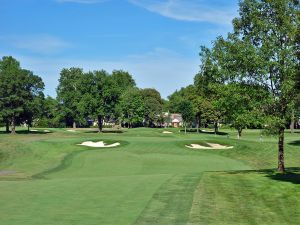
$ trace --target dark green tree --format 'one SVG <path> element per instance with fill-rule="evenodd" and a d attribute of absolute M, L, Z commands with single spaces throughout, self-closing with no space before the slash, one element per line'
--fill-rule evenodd
<path fill-rule="evenodd" d="M 185 134 L 187 130 L 187 125 L 191 124 L 191 123 L 194 119 L 194 112 L 192 103 L 190 101 L 186 100 L 183 99 L 179 104 L 178 109 L 178 111 L 182 116 L 183 121 L 185 129 Z"/>
<path fill-rule="evenodd" d="M 122 120 L 123 122 L 128 124 L 128 128 L 130 128 L 136 125 L 142 124 L 144 117 L 144 104 L 142 96 L 140 90 L 136 88 L 130 88 L 132 89 L 127 89 L 122 95 L 120 101 Z"/>
<path fill-rule="evenodd" d="M 125 71 L 121 70 L 114 70 L 111 75 L 113 80 L 115 81 L 117 85 L 121 92 L 123 92 L 127 90 L 128 88 L 132 88 L 136 86 L 136 84 L 133 78 L 132 79 L 132 75 Z"/>
<path fill-rule="evenodd" d="M 161 124 L 161 118 L 163 107 L 163 101 L 160 94 L 157 90 L 151 88 L 147 88 L 145 89 L 141 89 L 141 93 L 143 98 L 145 110 L 144 113 L 144 117 L 145 125 L 151 127 L 151 126 L 155 126 L 159 124 Z"/>
<path fill-rule="evenodd" d="M 3 57 L 0 63 L 0 95 L 1 116 L 5 120 L 6 126 L 7 131 L 8 129 L 8 125 L 11 124 L 11 133 L 15 135 L 15 129 L 17 121 L 22 122 L 27 122 L 32 119 L 36 112 L 38 107 L 32 104 L 38 97 L 42 96 L 42 91 L 44 87 L 44 84 L 39 76 L 34 75 L 31 71 L 20 68 L 20 63 L 15 59 L 10 56 L 8 57 Z"/>
<path fill-rule="evenodd" d="M 103 121 L 106 120 L 116 119 L 117 109 L 117 104 L 119 100 L 120 96 L 120 89 L 117 83 L 114 78 L 105 71 L 101 70 L 87 73 L 83 75 L 81 81 L 81 85 L 79 91 L 81 98 L 78 103 L 79 107 L 79 111 L 86 117 L 91 117 L 97 119 L 99 132 L 102 132 L 103 126 Z"/>
<path fill-rule="evenodd" d="M 79 68 L 72 68 L 68 69 L 64 68 L 60 73 L 59 84 L 57 88 L 57 98 L 59 102 L 61 105 L 61 110 L 64 117 L 66 121 L 66 125 L 69 121 L 73 124 L 73 128 L 76 128 L 77 124 L 81 122 L 82 122 L 82 115 L 80 114 L 79 105 L 82 96 L 79 90 L 80 89 L 82 85 L 81 83 L 83 75 L 83 70 Z"/>
<path fill-rule="evenodd" d="M 51 128 L 59 127 L 63 127 L 64 116 L 62 110 L 61 111 L 61 106 L 57 100 L 57 99 L 48 96 L 42 100 L 42 112 L 40 117 L 34 121 L 34 123 L 36 126 L 43 127 L 53 127 Z"/>

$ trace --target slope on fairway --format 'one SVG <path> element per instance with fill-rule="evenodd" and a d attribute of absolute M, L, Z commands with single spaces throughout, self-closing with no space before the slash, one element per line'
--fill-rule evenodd
<path fill-rule="evenodd" d="M 74 155 L 70 161 L 56 170 L 43 174 L 43 179 L 39 179 L 15 181 L 0 181 L 0 203 L 1 219 L 0 224 L 24 225 L 41 224 L 60 224 L 64 225 L 73 224 L 103 224 L 107 225 L 146 224 L 185 224 L 188 220 L 193 198 L 194 191 L 201 178 L 203 171 L 216 171 L 249 169 L 249 167 L 240 162 L 224 157 L 204 152 L 197 152 L 187 151 L 176 144 L 172 138 L 155 137 L 155 134 L 144 137 L 132 137 L 127 134 L 123 136 L 118 134 L 118 139 L 126 138 L 129 144 L 118 149 L 82 151 Z M 72 149 L 77 150 L 84 147 L 75 146 L 79 139 L 70 137 L 59 141 L 59 149 Z M 46 151 L 57 151 L 57 145 L 50 144 L 51 141 L 40 143 L 36 141 L 23 145 L 29 149 L 37 145 L 50 148 Z M 80 138 L 87 138 L 83 134 Z M 107 135 L 107 138 L 116 137 Z"/>

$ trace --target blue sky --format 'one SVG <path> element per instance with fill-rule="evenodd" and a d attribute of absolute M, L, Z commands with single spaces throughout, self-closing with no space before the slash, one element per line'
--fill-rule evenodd
<path fill-rule="evenodd" d="M 110 72 L 114 69 L 122 69 L 131 73 L 136 81 L 138 86 L 142 88 L 148 87 L 158 89 L 165 98 L 177 89 L 192 83 L 194 75 L 198 72 L 200 62 L 198 54 L 200 45 L 208 45 L 219 35 L 224 35 L 232 30 L 231 21 L 237 14 L 238 0 L 86 0 L 0 0 L 0 56 L 11 55 L 19 60 L 24 68 L 32 70 L 36 74 L 41 76 L 46 84 L 45 93 L 55 97 L 60 69 L 67 67 L 79 67 L 88 70 L 104 69 Z"/>

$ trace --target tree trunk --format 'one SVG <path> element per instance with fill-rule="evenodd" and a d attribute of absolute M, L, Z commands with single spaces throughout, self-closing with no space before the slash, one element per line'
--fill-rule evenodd
<path fill-rule="evenodd" d="M 11 130 L 11 134 L 16 134 L 16 127 L 15 120 L 15 116 L 12 117 L 11 125 L 12 129 Z"/>
<path fill-rule="evenodd" d="M 216 120 L 214 124 L 214 129 L 216 131 L 214 131 L 216 135 L 218 132 L 218 122 Z"/>
<path fill-rule="evenodd" d="M 199 127 L 201 126 L 199 126 L 201 119 L 200 121 L 200 116 L 198 113 L 197 118 L 196 125 L 197 133 L 199 133 Z"/>
<path fill-rule="evenodd" d="M 279 172 L 283 172 L 285 171 L 284 158 L 284 130 L 285 130 L 284 128 L 280 128 L 279 132 L 278 149 L 278 170 Z"/>
<path fill-rule="evenodd" d="M 239 140 L 242 136 L 242 129 L 238 129 L 238 138 Z"/>
<path fill-rule="evenodd" d="M 291 118 L 290 129 L 291 133 L 294 133 L 295 123 L 295 112 L 293 108 Z"/>
<path fill-rule="evenodd" d="M 98 132 L 101 133 L 103 129 L 103 117 L 102 116 L 98 116 Z"/>
<path fill-rule="evenodd" d="M 9 133 L 10 132 L 9 127 L 9 120 L 7 118 L 6 123 L 6 132 Z"/>
<path fill-rule="evenodd" d="M 76 123 L 77 122 L 73 121 L 73 129 L 76 129 Z"/>

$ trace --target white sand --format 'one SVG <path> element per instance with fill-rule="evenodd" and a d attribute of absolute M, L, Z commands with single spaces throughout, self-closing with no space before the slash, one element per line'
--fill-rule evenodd
<path fill-rule="evenodd" d="M 115 143 L 108 145 L 103 142 L 104 141 L 95 142 L 89 141 L 85 141 L 87 142 L 84 142 L 80 144 L 77 145 L 92 147 L 103 148 L 115 147 L 120 145 L 120 143 L 116 142 L 118 143 Z"/>
<path fill-rule="evenodd" d="M 232 146 L 226 146 L 218 144 L 212 143 L 207 143 L 210 147 L 197 144 L 186 145 L 186 147 L 194 149 L 231 149 L 234 147 Z"/>
<path fill-rule="evenodd" d="M 45 133 L 49 133 L 51 131 L 47 130 L 44 130 Z"/>
<path fill-rule="evenodd" d="M 164 131 L 161 133 L 168 134 L 172 134 L 173 132 L 168 131 Z"/>
<path fill-rule="evenodd" d="M 76 130 L 66 130 L 69 132 L 76 132 Z"/>
<path fill-rule="evenodd" d="M 31 129 L 30 131 L 33 132 L 38 132 L 38 130 Z"/>

